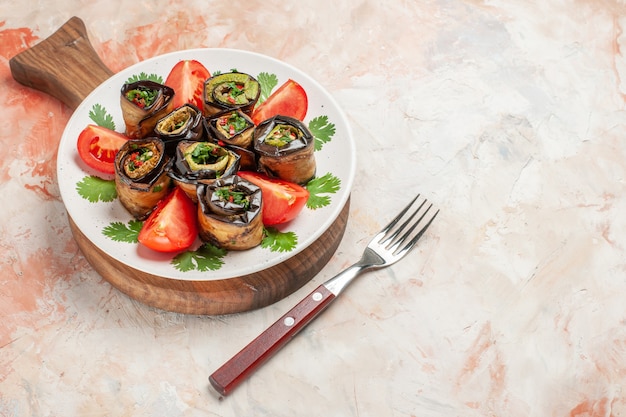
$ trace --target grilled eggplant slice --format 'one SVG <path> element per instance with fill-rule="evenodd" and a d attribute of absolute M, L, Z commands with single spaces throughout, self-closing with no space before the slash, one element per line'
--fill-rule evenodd
<path fill-rule="evenodd" d="M 251 118 L 240 110 L 234 110 L 219 114 L 211 118 L 206 118 L 206 129 L 211 139 L 217 142 L 222 142 L 228 145 L 232 145 L 244 148 L 249 148 L 252 143 L 255 126 Z"/>
<path fill-rule="evenodd" d="M 183 140 L 196 141 L 202 141 L 204 137 L 203 113 L 194 105 L 187 103 L 177 108 L 161 119 L 157 123 L 154 130 L 155 134 L 164 141 L 166 152 L 169 156 L 174 156 L 178 143 Z"/>
<path fill-rule="evenodd" d="M 164 151 L 164 144 L 162 140 L 155 137 L 139 139 L 132 139 L 126 142 L 117 153 L 115 160 L 115 184 L 119 200 L 132 216 L 140 220 L 147 218 L 150 213 L 161 199 L 167 195 L 172 182 L 165 169 L 168 159 Z"/>
<path fill-rule="evenodd" d="M 240 157 L 232 151 L 211 142 L 180 141 L 176 149 L 176 153 L 168 169 L 168 174 L 178 186 L 180 186 L 193 201 L 197 201 L 196 188 L 197 184 L 202 183 L 208 184 L 219 178 L 235 174 L 238 170 Z"/>
<path fill-rule="evenodd" d="M 207 132 L 209 140 L 222 146 L 236 153 L 240 156 L 240 170 L 256 170 L 256 157 L 252 145 L 255 126 L 251 118 L 240 110 L 232 110 L 217 115 L 210 118 L 205 118 L 205 131 Z"/>
<path fill-rule="evenodd" d="M 261 123 L 256 127 L 254 137 L 254 148 L 258 156 L 258 171 L 262 172 L 271 177 L 275 177 L 299 184 L 305 184 L 315 176 L 316 170 L 316 164 L 314 152 L 314 137 L 304 123 L 294 118 L 278 115 Z"/>
<path fill-rule="evenodd" d="M 131 138 L 142 138 L 153 135 L 153 131 L 158 121 L 172 111 L 172 99 L 175 93 L 173 89 L 167 86 L 148 80 L 141 80 L 135 82 L 124 84 L 121 89 L 120 102 L 123 118 L 126 126 L 125 131 L 126 135 Z"/>
<path fill-rule="evenodd" d="M 247 74 L 234 71 L 234 72 L 219 74 L 207 79 L 204 85 L 204 97 L 203 112 L 205 116 L 210 117 L 219 113 L 232 110 L 239 109 L 250 116 L 260 96 L 261 89 L 258 81 L 253 77 Z"/>
<path fill-rule="evenodd" d="M 235 175 L 215 180 L 212 184 L 200 184 L 197 188 L 199 235 L 202 241 L 205 241 L 227 250 L 245 250 L 259 245 L 263 239 L 264 229 L 262 221 L 262 193 L 259 187 Z"/>

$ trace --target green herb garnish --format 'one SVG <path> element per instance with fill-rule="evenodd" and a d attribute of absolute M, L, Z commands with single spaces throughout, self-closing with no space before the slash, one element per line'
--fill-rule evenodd
<path fill-rule="evenodd" d="M 245 93 L 245 85 L 240 83 L 234 82 L 229 82 L 225 84 L 229 88 L 228 95 L 234 104 L 237 100 L 237 97 Z"/>
<path fill-rule="evenodd" d="M 185 251 L 175 256 L 172 260 L 173 266 L 178 270 L 184 272 L 192 270 L 207 271 L 220 269 L 224 263 L 222 258 L 227 255 L 227 251 L 210 244 L 206 243 L 194 251 Z"/>
<path fill-rule="evenodd" d="M 234 203 L 235 204 L 241 206 L 246 210 L 250 207 L 250 198 L 246 193 L 239 191 L 234 190 L 227 186 L 215 189 L 214 193 L 219 197 L 221 201 Z"/>
<path fill-rule="evenodd" d="M 315 139 L 315 150 L 317 151 L 321 150 L 322 146 L 326 143 L 330 141 L 334 135 L 336 131 L 335 125 L 329 122 L 327 116 L 318 116 L 310 121 L 308 126 Z"/>
<path fill-rule="evenodd" d="M 147 74 L 144 72 L 139 73 L 141 74 L 130 76 L 126 82 L 126 84 L 128 84 L 140 81 L 152 81 L 161 84 L 163 84 L 163 79 L 162 77 L 158 75 L 153 73 L 151 74 Z"/>
<path fill-rule="evenodd" d="M 220 153 L 218 148 L 210 144 L 202 142 L 196 145 L 191 153 L 191 156 L 194 162 L 199 165 L 207 165 L 216 163 L 219 159 L 223 157 Z"/>
<path fill-rule="evenodd" d="M 154 103 L 156 98 L 158 94 L 158 90 L 153 90 L 143 87 L 138 87 L 138 88 L 130 90 L 126 93 L 126 98 L 131 102 L 141 108 L 145 108 L 149 107 Z"/>
<path fill-rule="evenodd" d="M 310 194 L 306 204 L 309 209 L 317 209 L 329 205 L 331 201 L 330 196 L 326 195 L 335 193 L 340 189 L 341 180 L 330 173 L 328 173 L 323 176 L 314 178 L 305 185 Z"/>
<path fill-rule="evenodd" d="M 121 222 L 113 222 L 104 228 L 102 232 L 104 235 L 115 241 L 121 242 L 132 243 L 138 243 L 138 236 L 141 229 L 143 225 L 143 222 L 136 220 L 130 220 L 127 225 Z"/>
<path fill-rule="evenodd" d="M 152 149 L 145 147 L 144 148 L 140 148 L 136 151 L 130 154 L 127 164 L 127 168 L 130 173 L 138 169 L 145 164 L 145 162 L 150 160 L 154 155 L 154 153 Z"/>
<path fill-rule="evenodd" d="M 95 103 L 89 113 L 89 118 L 95 123 L 99 126 L 105 127 L 111 130 L 115 130 L 115 124 L 112 117 L 101 104 Z"/>
<path fill-rule="evenodd" d="M 264 141 L 266 144 L 279 148 L 286 146 L 290 143 L 298 138 L 300 132 L 297 128 L 292 126 L 286 125 L 278 125 L 269 133 Z"/>
<path fill-rule="evenodd" d="M 233 112 L 228 116 L 221 118 L 219 121 L 220 126 L 226 131 L 227 131 L 229 135 L 233 136 L 239 133 L 245 129 L 248 125 L 247 120 L 236 112 Z"/>
<path fill-rule="evenodd" d="M 86 176 L 76 184 L 76 190 L 81 197 L 93 203 L 101 201 L 104 202 L 109 202 L 113 201 L 117 198 L 117 194 L 114 180 L 105 180 L 96 176 Z"/>
<path fill-rule="evenodd" d="M 293 232 L 281 232 L 277 229 L 273 227 L 267 227 L 263 230 L 265 235 L 261 243 L 261 247 L 270 249 L 273 252 L 287 252 L 292 250 L 296 247 L 298 240 L 297 235 Z"/>
<path fill-rule="evenodd" d="M 278 77 L 274 74 L 270 74 L 266 72 L 262 72 L 257 76 L 257 80 L 259 83 L 261 88 L 261 92 L 257 104 L 257 106 L 263 102 L 271 95 L 272 91 L 278 84 Z"/>

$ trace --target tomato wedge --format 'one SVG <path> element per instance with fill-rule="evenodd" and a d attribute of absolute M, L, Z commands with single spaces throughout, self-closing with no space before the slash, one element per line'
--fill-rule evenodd
<path fill-rule="evenodd" d="M 298 83 L 291 79 L 289 79 L 275 91 L 262 103 L 253 111 L 252 119 L 256 125 L 276 115 L 280 115 L 292 117 L 297 119 L 303 121 L 306 115 L 308 107 L 308 100 L 306 92 Z"/>
<path fill-rule="evenodd" d="M 108 174 L 115 174 L 114 164 L 115 156 L 120 148 L 129 138 L 123 134 L 101 126 L 90 124 L 80 133 L 77 142 L 77 149 L 80 157 L 86 165 L 100 172 Z"/>
<path fill-rule="evenodd" d="M 237 175 L 260 187 L 262 193 L 263 205 L 262 216 L 264 225 L 269 226 L 288 222 L 294 219 L 301 211 L 305 205 L 309 197 L 309 191 L 300 185 L 279 179 L 271 178 L 263 174 L 250 171 L 240 171 Z"/>
<path fill-rule="evenodd" d="M 164 84 L 174 89 L 175 94 L 172 100 L 173 108 L 177 108 L 184 104 L 189 103 L 195 105 L 198 109 L 202 110 L 203 104 L 203 92 L 204 82 L 211 76 L 209 71 L 203 64 L 196 60 L 181 60 L 174 66 L 168 75 Z"/>
<path fill-rule="evenodd" d="M 176 187 L 171 193 L 158 203 L 156 207 L 146 220 L 138 236 L 138 241 L 145 246 L 153 250 L 161 252 L 174 252 L 184 250 L 190 247 L 195 241 L 197 234 L 197 219 L 196 206 L 180 187 Z"/>

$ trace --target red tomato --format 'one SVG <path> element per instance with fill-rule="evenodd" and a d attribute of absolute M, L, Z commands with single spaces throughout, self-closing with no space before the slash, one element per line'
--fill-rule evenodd
<path fill-rule="evenodd" d="M 308 107 L 308 100 L 305 90 L 296 82 L 290 79 L 282 85 L 254 110 L 252 117 L 254 123 L 258 125 L 263 121 L 268 119 L 276 115 L 280 115 L 292 117 L 297 119 L 303 121 L 306 115 Z"/>
<path fill-rule="evenodd" d="M 184 250 L 190 247 L 195 241 L 197 234 L 197 222 L 196 206 L 186 194 L 178 186 L 172 192 L 157 204 L 157 206 L 146 220 L 138 236 L 138 241 L 145 246 L 156 251 L 163 252 L 174 252 Z"/>
<path fill-rule="evenodd" d="M 90 124 L 80 133 L 77 142 L 77 147 L 79 155 L 86 165 L 100 172 L 110 174 L 114 174 L 114 163 L 115 157 L 119 149 L 128 139 L 125 135 L 101 126 Z"/>
<path fill-rule="evenodd" d="M 287 222 L 294 219 L 301 212 L 309 197 L 309 191 L 300 185 L 279 179 L 275 179 L 259 173 L 248 171 L 240 171 L 237 175 L 260 187 L 262 192 L 263 206 L 262 213 L 264 225 L 268 226 Z"/>
<path fill-rule="evenodd" d="M 195 60 L 181 60 L 171 70 L 164 84 L 174 89 L 175 94 L 172 100 L 173 104 L 173 108 L 177 108 L 186 103 L 191 103 L 201 110 L 203 106 L 203 92 L 204 82 L 211 76 L 209 71 L 205 68 L 203 64 Z"/>

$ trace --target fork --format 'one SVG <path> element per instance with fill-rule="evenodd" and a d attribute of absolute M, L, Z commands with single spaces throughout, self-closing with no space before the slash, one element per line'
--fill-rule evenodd
<path fill-rule="evenodd" d="M 401 259 L 412 249 L 438 214 L 439 210 L 430 213 L 433 204 L 426 206 L 427 200 L 419 201 L 419 193 L 402 211 L 369 242 L 359 261 L 344 270 L 318 287 L 314 290 L 212 374 L 209 378 L 210 383 L 217 392 L 224 396 L 229 394 L 252 373 L 276 353 L 301 330 L 327 308 L 332 301 L 358 276 L 365 271 L 389 266 Z M 418 206 L 415 210 L 410 211 L 414 205 Z"/>

